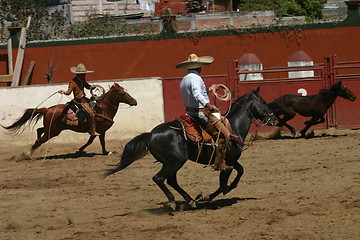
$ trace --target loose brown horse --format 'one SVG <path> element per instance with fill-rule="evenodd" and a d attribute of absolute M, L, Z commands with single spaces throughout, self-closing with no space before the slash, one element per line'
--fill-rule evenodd
<path fill-rule="evenodd" d="M 80 132 L 84 133 L 88 132 L 88 124 L 85 122 L 79 122 L 78 126 L 74 126 L 67 125 L 60 117 L 67 104 L 60 104 L 48 108 L 30 109 L 26 109 L 22 117 L 21 117 L 11 125 L 3 128 L 14 132 L 15 133 L 19 133 L 21 128 L 26 122 L 35 120 L 35 124 L 43 116 L 43 127 L 37 129 L 37 139 L 31 149 L 30 155 L 42 144 L 46 142 L 50 139 L 60 134 L 63 130 L 68 129 L 76 132 Z M 117 112 L 120 102 L 125 103 L 131 106 L 137 106 L 137 101 L 127 93 L 125 89 L 115 82 L 111 87 L 109 91 L 102 96 L 96 104 L 103 110 L 101 115 L 96 114 L 96 131 L 100 134 L 99 137 L 102 148 L 102 153 L 107 156 L 108 152 L 105 147 L 105 132 L 114 124 L 113 119 Z M 90 136 L 90 137 L 86 144 L 81 147 L 78 152 L 83 152 L 86 147 L 92 143 L 96 136 Z"/>
<path fill-rule="evenodd" d="M 356 98 L 355 94 L 353 93 L 347 88 L 342 84 L 342 81 L 340 81 L 332 85 L 330 89 L 324 89 L 320 90 L 319 94 L 310 96 L 301 96 L 293 94 L 287 94 L 280 97 L 276 99 L 272 102 L 267 104 L 269 108 L 274 114 L 277 118 L 279 122 L 277 125 L 278 127 L 285 126 L 290 130 L 292 135 L 295 136 L 297 131 L 291 126 L 286 123 L 288 121 L 294 118 L 297 113 L 303 116 L 307 117 L 311 117 L 311 119 L 304 122 L 305 128 L 300 131 L 301 136 L 305 137 L 306 132 L 308 131 L 310 127 L 320 123 L 323 123 L 325 120 L 324 116 L 329 108 L 334 102 L 338 96 L 351 101 L 354 101 Z"/>

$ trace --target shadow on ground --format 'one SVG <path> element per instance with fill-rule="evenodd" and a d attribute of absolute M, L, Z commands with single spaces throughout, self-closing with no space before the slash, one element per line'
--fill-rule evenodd
<path fill-rule="evenodd" d="M 245 198 L 241 198 L 235 197 L 237 198 L 221 199 L 217 200 L 208 202 L 198 202 L 196 208 L 189 208 L 185 201 L 175 203 L 177 204 L 176 211 L 173 211 L 168 205 L 167 207 L 168 202 L 161 203 L 157 204 L 162 206 L 158 208 L 144 209 L 139 211 L 133 212 L 129 212 L 112 216 L 113 217 L 118 217 L 132 215 L 173 215 L 177 212 L 188 211 L 194 211 L 206 209 L 209 210 L 216 210 L 231 206 L 239 202 L 250 200 L 259 200 L 259 198 L 251 198 L 253 197 Z"/>

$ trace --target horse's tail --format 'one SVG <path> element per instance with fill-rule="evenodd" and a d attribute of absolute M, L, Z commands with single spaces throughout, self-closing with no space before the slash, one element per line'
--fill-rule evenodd
<path fill-rule="evenodd" d="M 4 126 L 0 125 L 5 129 L 11 131 L 15 134 L 19 134 L 23 131 L 20 131 L 23 125 L 29 121 L 31 122 L 35 121 L 34 124 L 35 125 L 43 116 L 47 109 L 48 108 L 42 108 L 38 109 L 26 109 L 23 115 L 12 124 L 8 126 Z"/>
<path fill-rule="evenodd" d="M 142 158 L 148 153 L 148 149 L 151 135 L 150 131 L 146 133 L 143 133 L 137 136 L 127 143 L 121 157 L 121 159 L 117 166 L 113 169 L 109 169 L 105 172 L 104 177 L 106 177 L 119 171 L 125 168 L 137 160 Z"/>

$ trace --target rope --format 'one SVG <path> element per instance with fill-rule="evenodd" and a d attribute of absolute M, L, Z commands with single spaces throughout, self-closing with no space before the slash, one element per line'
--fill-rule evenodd
<path fill-rule="evenodd" d="M 35 107 L 31 115 L 31 119 L 30 117 L 31 120 L 33 116 L 35 111 L 39 108 L 39 106 L 43 104 L 43 103 L 49 99 L 57 93 L 59 92 L 55 92 L 48 97 Z M 28 126 L 30 127 L 30 120 Z"/>
<path fill-rule="evenodd" d="M 96 84 L 91 85 L 94 87 L 90 89 L 90 93 L 92 97 L 94 97 L 95 100 L 99 100 L 105 93 L 105 89 L 100 85 Z M 94 92 L 95 90 L 99 90 L 102 94 L 99 96 L 97 96 Z"/>
<path fill-rule="evenodd" d="M 53 112 L 52 116 L 50 121 L 49 128 L 48 140 L 50 140 L 51 136 L 51 128 L 54 116 L 58 107 L 60 102 L 61 102 L 63 95 L 62 93 L 61 96 L 61 97 L 56 106 L 54 111 Z M 42 159 L 45 160 L 46 160 L 47 155 L 48 151 L 48 149 L 49 145 L 47 144 L 44 158 Z"/>
<path fill-rule="evenodd" d="M 212 91 L 214 95 L 218 100 L 226 102 L 227 101 L 229 101 L 229 107 L 224 116 L 225 117 L 227 116 L 230 111 L 231 107 L 231 102 L 230 104 L 231 98 L 231 93 L 229 89 L 225 85 L 221 84 L 217 84 L 217 87 L 214 89 Z M 220 88 L 222 88 L 224 92 L 224 94 L 220 94 L 216 91 Z"/>
<path fill-rule="evenodd" d="M 216 88 L 212 90 L 213 94 L 217 97 L 216 98 L 222 101 L 229 101 L 231 98 L 231 93 L 230 91 L 225 85 L 221 84 L 217 84 L 217 87 Z M 224 90 L 224 94 L 222 95 L 220 95 L 217 91 L 218 88 L 222 88 Z"/>
<path fill-rule="evenodd" d="M 198 146 L 198 152 L 197 157 L 195 161 L 195 163 L 197 163 L 200 155 L 203 148 L 204 142 L 205 142 L 204 139 L 200 145 L 199 141 L 197 142 Z M 193 167 L 189 177 L 188 186 L 192 185 L 191 184 L 191 181 L 194 170 L 194 169 Z M 185 134 L 186 136 L 186 133 Z"/>
<path fill-rule="evenodd" d="M 249 142 L 242 150 L 242 152 L 246 151 L 255 141 L 257 137 L 258 132 L 260 125 L 258 124 L 256 124 L 256 130 L 254 134 L 254 136 Z"/>

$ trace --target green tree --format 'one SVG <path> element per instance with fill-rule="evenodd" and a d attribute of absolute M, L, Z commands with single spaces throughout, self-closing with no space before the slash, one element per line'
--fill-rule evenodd
<path fill-rule="evenodd" d="M 306 20 L 322 19 L 322 10 L 327 0 L 240 0 L 239 10 L 244 11 L 269 10 L 274 10 L 278 16 L 304 16 L 308 19 Z"/>
<path fill-rule="evenodd" d="M 47 7 L 49 0 L 1 0 L 0 11 L 1 24 L 5 20 L 12 23 L 12 26 L 19 27 L 26 26 L 27 20 L 30 15 L 31 19 L 31 26 L 33 26 L 29 32 L 28 35 L 29 40 L 38 38 L 42 34 L 40 26 L 45 23 L 45 20 L 48 15 Z"/>

